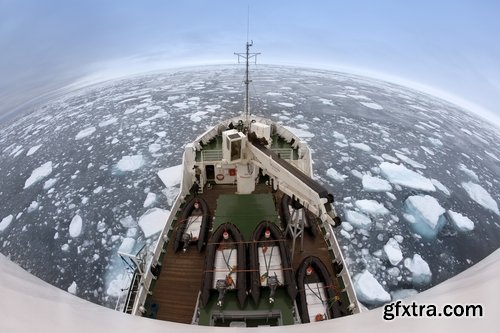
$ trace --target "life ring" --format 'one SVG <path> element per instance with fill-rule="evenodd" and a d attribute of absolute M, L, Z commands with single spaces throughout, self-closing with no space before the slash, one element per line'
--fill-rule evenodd
<path fill-rule="evenodd" d="M 217 177 L 216 175 L 217 180 L 222 181 L 224 179 L 224 175 L 222 174 L 217 174 Z"/>

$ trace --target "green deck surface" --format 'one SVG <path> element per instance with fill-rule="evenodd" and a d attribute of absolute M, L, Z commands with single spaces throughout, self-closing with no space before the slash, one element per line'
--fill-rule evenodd
<path fill-rule="evenodd" d="M 268 220 L 277 223 L 278 217 L 275 207 L 272 193 L 264 193 L 262 194 L 244 194 L 246 195 L 230 194 L 220 195 L 217 200 L 217 208 L 215 214 L 213 229 L 216 230 L 219 225 L 228 222 L 235 224 L 239 229 L 245 240 L 250 240 L 256 226 L 263 220 Z"/>
<path fill-rule="evenodd" d="M 240 308 L 236 295 L 236 291 L 228 291 L 225 297 L 224 305 L 221 309 L 216 305 L 217 299 L 217 293 L 215 290 L 211 291 L 211 296 L 207 306 L 200 309 L 199 325 L 213 325 L 213 317 L 221 317 L 225 314 L 226 319 L 222 324 L 221 320 L 217 320 L 217 325 L 228 325 L 230 321 L 228 318 L 231 314 L 244 312 L 250 315 L 254 315 L 258 312 L 260 317 L 247 320 L 247 325 L 264 325 L 268 324 L 275 325 L 277 320 L 266 322 L 265 319 L 266 313 L 279 314 L 281 324 L 286 325 L 290 325 L 294 324 L 293 312 L 293 302 L 281 287 L 277 291 L 274 304 L 269 304 L 268 300 L 269 289 L 262 289 L 259 305 L 255 305 L 249 294 L 244 308 Z M 267 220 L 278 223 L 278 216 L 275 207 L 272 193 L 265 193 L 263 194 L 252 194 L 244 195 L 232 194 L 220 195 L 217 201 L 217 209 L 215 213 L 214 226 L 215 231 L 219 225 L 228 222 L 234 223 L 242 233 L 244 240 L 250 240 L 256 226 L 263 220 Z M 237 321 L 242 321 L 242 319 L 234 319 Z"/>

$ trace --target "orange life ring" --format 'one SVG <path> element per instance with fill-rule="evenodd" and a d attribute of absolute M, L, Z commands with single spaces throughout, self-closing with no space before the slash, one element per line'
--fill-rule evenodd
<path fill-rule="evenodd" d="M 318 313 L 317 315 L 316 313 L 315 320 L 316 321 L 322 321 L 324 320 L 324 316 L 322 314 Z"/>
<path fill-rule="evenodd" d="M 217 174 L 217 177 L 216 175 L 217 180 L 222 181 L 224 179 L 224 175 L 222 174 Z"/>

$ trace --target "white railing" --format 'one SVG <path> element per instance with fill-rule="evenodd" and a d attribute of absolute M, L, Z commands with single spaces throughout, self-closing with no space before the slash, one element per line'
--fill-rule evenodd
<path fill-rule="evenodd" d="M 221 161 L 223 156 L 222 150 L 202 150 L 201 153 L 201 162 L 214 161 Z"/>

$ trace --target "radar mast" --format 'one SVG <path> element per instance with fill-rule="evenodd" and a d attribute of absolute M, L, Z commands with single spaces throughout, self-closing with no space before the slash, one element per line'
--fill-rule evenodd
<path fill-rule="evenodd" d="M 246 53 L 233 53 L 238 56 L 238 63 L 240 63 L 240 58 L 244 59 L 246 63 L 246 70 L 244 84 L 245 82 L 245 106 L 244 108 L 246 124 L 248 126 L 250 112 L 249 99 L 249 84 L 253 81 L 249 79 L 249 61 L 253 58 L 256 64 L 257 60 L 257 56 L 261 53 L 250 53 L 250 47 L 254 45 L 252 39 L 250 42 L 246 42 Z"/>

